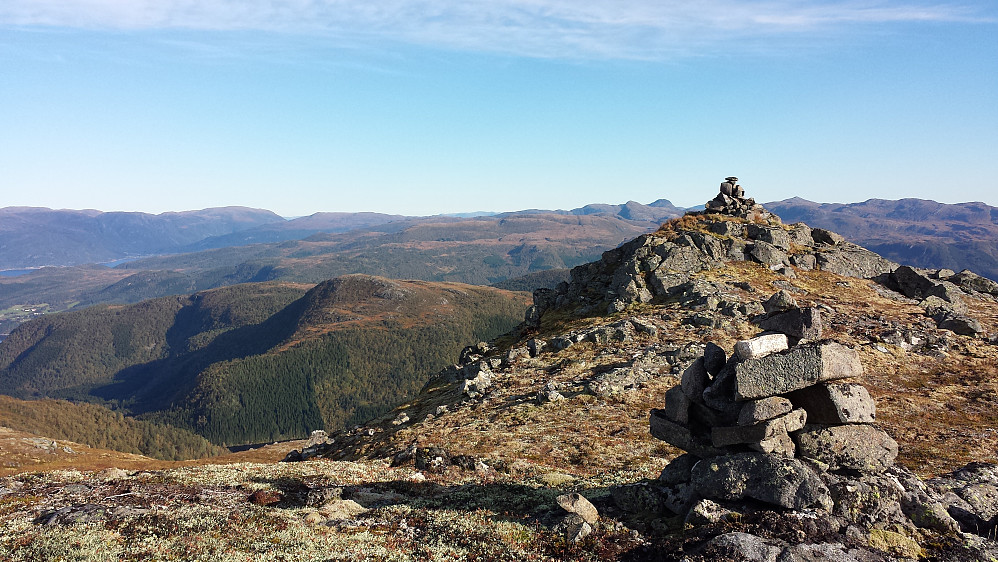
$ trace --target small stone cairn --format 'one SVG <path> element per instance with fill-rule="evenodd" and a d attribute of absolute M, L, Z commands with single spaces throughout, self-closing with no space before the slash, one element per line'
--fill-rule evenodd
<path fill-rule="evenodd" d="M 721 183 L 719 193 L 705 205 L 705 213 L 723 214 L 755 220 L 765 219 L 771 216 L 761 205 L 756 203 L 754 199 L 745 197 L 744 189 L 738 183 L 738 177 L 728 177 Z"/>
<path fill-rule="evenodd" d="M 679 384 L 666 393 L 665 408 L 651 410 L 650 434 L 688 452 L 666 466 L 659 481 L 666 486 L 666 506 L 672 511 L 693 520 L 714 502 L 747 502 L 760 508 L 817 509 L 832 513 L 835 504 L 828 474 L 879 475 L 891 467 L 898 452 L 897 442 L 875 425 L 875 403 L 862 383 L 841 381 L 861 379 L 863 371 L 857 352 L 837 342 L 822 339 L 819 309 L 791 307 L 786 294 L 776 293 L 766 304 L 769 315 L 761 324 L 767 333 L 737 343 L 730 357 L 716 344 L 707 344 L 705 352 L 686 369 Z"/>

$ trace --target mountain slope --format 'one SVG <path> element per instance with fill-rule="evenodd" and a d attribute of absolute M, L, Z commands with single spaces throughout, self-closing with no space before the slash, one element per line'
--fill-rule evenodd
<path fill-rule="evenodd" d="M 247 443 L 302 436 L 319 427 L 337 427 L 372 416 L 413 392 L 465 344 L 497 336 L 522 318 L 524 296 L 494 289 L 450 284 L 389 281 L 365 276 L 348 276 L 311 287 L 274 283 L 231 286 L 186 297 L 167 297 L 122 307 L 98 307 L 42 317 L 19 327 L 0 346 L 0 392 L 22 398 L 50 397 L 114 403 L 129 413 L 195 431 L 216 443 Z"/>

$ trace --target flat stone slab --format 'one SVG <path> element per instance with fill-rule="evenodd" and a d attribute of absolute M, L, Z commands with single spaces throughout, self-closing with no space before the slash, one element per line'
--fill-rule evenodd
<path fill-rule="evenodd" d="M 807 413 L 802 409 L 797 409 L 785 415 L 750 426 L 714 427 L 711 433 L 713 443 L 715 447 L 725 447 L 738 444 L 760 443 L 803 428 L 807 419 Z"/>
<path fill-rule="evenodd" d="M 775 418 L 791 412 L 793 408 L 793 403 L 787 398 L 775 396 L 745 402 L 739 414 L 737 425 L 744 426 L 753 425 L 757 423 Z"/>
<path fill-rule="evenodd" d="M 651 435 L 654 437 L 702 458 L 724 454 L 724 451 L 715 448 L 694 436 L 689 428 L 668 419 L 665 415 L 663 410 L 657 409 L 651 409 L 649 423 Z"/>
<path fill-rule="evenodd" d="M 738 364 L 735 373 L 735 399 L 741 401 L 785 394 L 811 386 L 820 382 L 862 376 L 862 366 L 857 352 L 836 342 L 815 342 L 797 346 L 786 352 L 748 360 Z"/>
<path fill-rule="evenodd" d="M 828 489 L 815 472 L 799 460 L 761 453 L 739 453 L 702 460 L 693 467 L 691 474 L 691 483 L 695 492 L 708 499 L 727 501 L 733 501 L 748 498 L 790 509 L 802 509 L 810 507 L 821 507 L 830 511 L 832 502 Z"/>
<path fill-rule="evenodd" d="M 676 385 L 666 392 L 665 397 L 665 407 L 663 411 L 666 417 L 672 421 L 682 424 L 688 424 L 689 420 L 689 413 L 691 404 L 690 400 L 683 391 L 680 385 Z"/>
<path fill-rule="evenodd" d="M 876 414 L 876 406 L 868 391 L 862 384 L 854 383 L 830 383 L 817 385 L 791 393 L 789 397 L 795 406 L 806 409 L 808 413 L 808 422 L 814 424 L 875 423 Z"/>
<path fill-rule="evenodd" d="M 815 459 L 828 465 L 830 470 L 846 469 L 872 473 L 880 473 L 892 466 L 898 453 L 898 445 L 886 432 L 872 425 L 855 424 L 829 426 L 821 425 L 807 426 L 794 436 L 799 456 Z"/>
<path fill-rule="evenodd" d="M 737 342 L 734 347 L 735 352 L 742 361 L 762 357 L 788 349 L 789 345 L 786 335 L 780 333 L 775 334 L 767 334 L 755 337 L 750 339 Z"/>

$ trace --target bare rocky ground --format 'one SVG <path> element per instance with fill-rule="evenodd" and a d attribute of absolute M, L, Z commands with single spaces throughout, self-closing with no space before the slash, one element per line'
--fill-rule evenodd
<path fill-rule="evenodd" d="M 821 310 L 824 337 L 855 349 L 864 371 L 861 382 L 877 402 L 876 424 L 898 442 L 897 465 L 958 494 L 967 513 L 998 504 L 998 482 L 986 482 L 989 464 L 953 473 L 970 462 L 998 462 L 998 303 L 986 286 L 948 280 L 954 272 L 919 272 L 939 295 L 907 295 L 889 273 L 897 264 L 882 263 L 860 249 L 816 231 L 809 241 L 772 217 L 706 215 L 671 221 L 657 234 L 629 244 L 573 274 L 574 282 L 538 296 L 520 331 L 465 350 L 458 364 L 431 380 L 420 395 L 383 418 L 327 436 L 204 461 L 165 463 L 125 455 L 86 451 L 75 444 L 32 442 L 33 436 L 0 434 L 7 470 L 0 480 L 0 559 L 19 560 L 877 560 L 985 560 L 996 555 L 993 521 L 978 518 L 979 528 L 948 531 L 898 523 L 871 512 L 863 524 L 833 528 L 813 511 L 757 507 L 696 524 L 660 506 L 654 492 L 662 470 L 683 451 L 649 435 L 649 412 L 666 404 L 665 396 L 710 341 L 730 353 L 736 342 L 758 335 L 764 302 L 782 289 L 801 306 Z M 588 499 L 600 516 L 567 512 L 558 497 L 575 492 Z M 952 329 L 955 315 L 978 322 L 974 329 Z"/>

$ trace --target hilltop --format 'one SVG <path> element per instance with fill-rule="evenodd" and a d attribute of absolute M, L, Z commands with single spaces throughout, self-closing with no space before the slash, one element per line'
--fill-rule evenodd
<path fill-rule="evenodd" d="M 536 294 L 522 324 L 501 337 L 467 347 L 419 391 L 390 411 L 350 428 L 287 446 L 289 462 L 193 466 L 115 474 L 68 471 L 4 478 L 4 522 L 17 534 L 0 543 L 0 551 L 16 560 L 102 551 L 110 555 L 172 559 L 511 560 L 986 560 L 998 555 L 993 536 L 998 501 L 997 457 L 998 284 L 970 272 L 906 268 L 824 229 L 792 224 L 741 199 L 669 222 L 573 269 L 568 280 Z M 651 436 L 649 411 L 671 405 L 666 396 L 686 391 L 688 373 L 718 349 L 736 368 L 736 343 L 753 341 L 785 311 L 809 319 L 800 326 L 772 328 L 791 349 L 775 352 L 780 358 L 832 342 L 855 360 L 849 384 L 862 385 L 876 402 L 875 425 L 896 442 L 896 455 L 877 470 L 833 467 L 837 452 L 778 462 L 823 477 L 795 497 L 814 502 L 779 506 L 735 493 L 737 482 L 724 482 L 714 490 L 716 510 L 687 511 L 669 495 L 712 466 L 732 468 L 721 459 L 680 470 L 682 449 Z M 819 328 L 817 341 L 783 332 Z"/>

